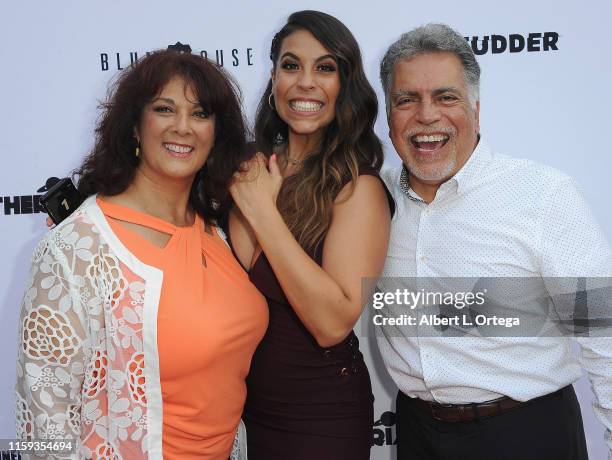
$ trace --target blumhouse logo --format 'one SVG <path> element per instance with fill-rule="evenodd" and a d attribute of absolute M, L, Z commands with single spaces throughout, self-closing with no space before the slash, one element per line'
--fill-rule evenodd
<path fill-rule="evenodd" d="M 192 52 L 215 62 L 220 66 L 231 67 L 254 66 L 254 57 L 253 48 L 233 48 L 208 50 L 202 49 L 192 51 L 192 47 L 188 44 L 184 44 L 177 42 L 173 45 L 168 46 L 169 49 L 175 49 L 178 51 Z M 151 53 L 147 52 L 129 51 L 131 52 L 100 52 L 100 71 L 118 70 L 122 70 L 138 61 L 138 59 Z"/>

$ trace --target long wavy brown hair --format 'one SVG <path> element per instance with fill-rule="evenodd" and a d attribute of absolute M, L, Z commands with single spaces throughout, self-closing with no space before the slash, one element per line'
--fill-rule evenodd
<path fill-rule="evenodd" d="M 384 156 L 380 141 L 374 132 L 374 125 L 378 112 L 378 105 L 375 93 L 365 76 L 360 49 L 354 37 L 347 27 L 334 17 L 318 11 L 300 11 L 290 15 L 286 24 L 274 37 L 271 46 L 270 57 L 275 71 L 284 38 L 299 30 L 308 30 L 335 58 L 339 67 L 340 88 L 335 107 L 335 118 L 325 129 L 318 151 L 308 156 L 299 172 L 285 179 L 276 203 L 288 227 L 303 248 L 312 250 L 321 242 L 331 223 L 333 204 L 340 190 L 349 182 L 354 186 L 361 168 L 380 170 Z M 255 132 L 257 148 L 269 155 L 277 144 L 288 140 L 288 126 L 269 105 L 268 100 L 272 90 L 272 81 L 270 80 L 258 106 L 255 125 Z"/>

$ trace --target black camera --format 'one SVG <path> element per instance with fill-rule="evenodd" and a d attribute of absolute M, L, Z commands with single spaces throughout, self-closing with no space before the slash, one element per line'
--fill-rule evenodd
<path fill-rule="evenodd" d="M 58 178 L 49 178 L 45 186 L 38 190 L 40 191 L 47 190 L 45 194 L 41 197 L 40 202 L 55 224 L 58 224 L 71 214 L 85 199 L 78 191 L 75 187 L 70 178 L 56 179 Z"/>

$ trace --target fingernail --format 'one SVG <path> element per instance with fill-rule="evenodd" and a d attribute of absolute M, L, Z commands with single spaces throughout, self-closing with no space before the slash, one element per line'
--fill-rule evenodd
<path fill-rule="evenodd" d="M 271 157 L 272 160 L 276 161 L 277 157 L 276 159 L 276 154 L 272 154 Z"/>

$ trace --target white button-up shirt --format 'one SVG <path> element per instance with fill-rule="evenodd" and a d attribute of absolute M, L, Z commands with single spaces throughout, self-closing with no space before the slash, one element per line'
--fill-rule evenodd
<path fill-rule="evenodd" d="M 574 182 L 567 176 L 551 168 L 528 161 L 493 155 L 482 139 L 468 161 L 456 175 L 441 185 L 433 201 L 428 204 L 402 182 L 402 167 L 383 171 L 382 175 L 396 202 L 396 211 L 392 221 L 390 241 L 383 277 L 542 277 L 612 277 L 612 256 L 611 249 Z M 523 401 L 551 393 L 579 379 L 582 365 L 589 374 L 598 400 L 594 410 L 607 428 L 606 439 L 612 450 L 612 338 L 581 338 L 582 358 L 580 363 L 572 356 L 568 337 L 426 337 L 384 328 L 377 334 L 379 347 L 388 371 L 401 391 L 411 397 L 451 404 L 481 402 L 504 396 Z"/>

